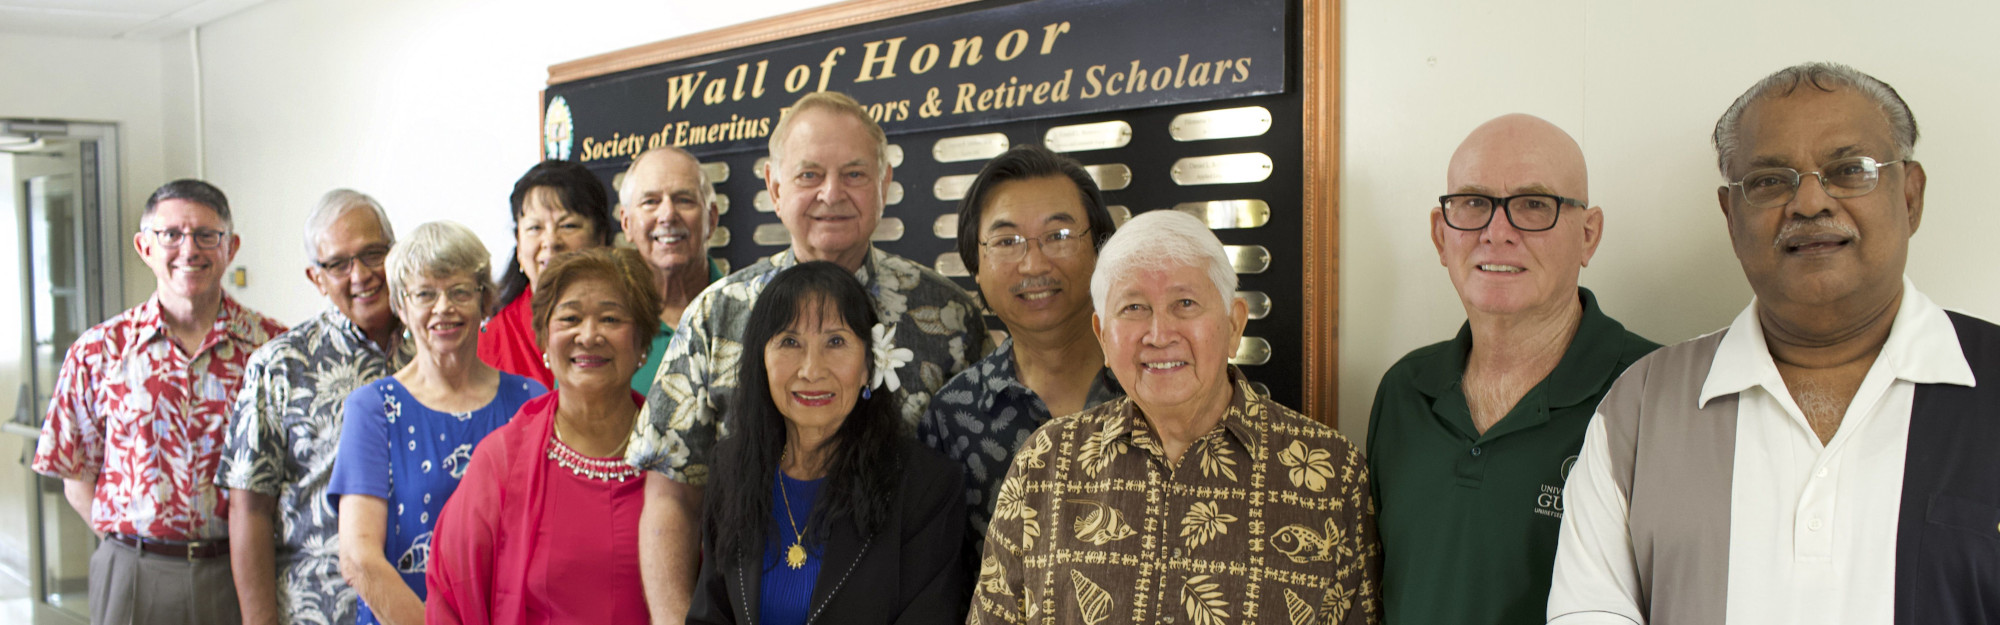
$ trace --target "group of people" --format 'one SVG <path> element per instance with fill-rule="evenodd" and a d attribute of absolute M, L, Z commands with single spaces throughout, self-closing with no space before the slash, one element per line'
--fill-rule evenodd
<path fill-rule="evenodd" d="M 728 276 L 706 250 L 719 211 L 696 157 L 669 147 L 635 156 L 612 196 L 577 163 L 541 162 L 510 195 L 517 250 L 496 286 L 487 250 L 465 226 L 433 221 L 398 242 L 380 204 L 352 190 L 330 192 L 306 220 L 307 277 L 330 303 L 325 311 L 289 330 L 235 303 L 219 282 L 239 243 L 223 192 L 199 180 L 168 183 L 150 198 L 134 246 L 160 280 L 153 299 L 83 334 L 66 357 L 33 468 L 63 479 L 68 500 L 104 540 L 90 563 L 92 622 L 287 623 L 1535 623 L 2000 623 L 2000 458 L 2000 391 L 1976 378 L 2000 371 L 2000 328 L 1933 304 L 1902 274 L 1926 184 L 1910 109 L 1889 85 L 1846 66 L 1811 63 L 1774 72 L 1729 106 L 1715 127 L 1719 209 L 1756 298 L 1729 328 L 1663 349 L 1611 319 L 1578 280 L 1605 233 L 1578 143 L 1548 121 L 1513 113 L 1478 126 L 1451 156 L 1429 233 L 1468 316 L 1456 338 L 1413 351 L 1382 376 L 1364 450 L 1327 425 L 1265 397 L 1230 360 L 1249 316 L 1220 240 L 1196 217 L 1153 210 L 1116 224 L 1083 166 L 1037 145 L 1016 146 L 985 165 L 959 206 L 957 247 L 978 286 L 978 299 L 930 269 L 870 244 L 892 176 L 885 133 L 851 97 L 825 91 L 800 98 L 773 128 L 764 180 L 792 245 Z M 991 346 L 986 313 L 1009 331 Z"/>

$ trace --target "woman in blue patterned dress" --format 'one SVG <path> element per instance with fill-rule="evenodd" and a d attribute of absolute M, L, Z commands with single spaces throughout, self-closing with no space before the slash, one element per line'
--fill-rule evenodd
<path fill-rule="evenodd" d="M 429 562 L 431 532 L 438 515 L 465 472 L 475 446 L 492 431 L 509 422 L 524 402 L 547 391 L 539 382 L 494 369 L 477 358 L 479 325 L 495 301 L 487 250 L 467 227 L 452 222 L 432 222 L 419 227 L 391 251 L 387 261 L 391 301 L 416 345 L 416 358 L 394 375 L 363 386 L 347 397 L 340 448 L 327 492 L 339 511 L 340 570 L 362 598 L 357 623 L 423 623 L 424 576 Z"/>

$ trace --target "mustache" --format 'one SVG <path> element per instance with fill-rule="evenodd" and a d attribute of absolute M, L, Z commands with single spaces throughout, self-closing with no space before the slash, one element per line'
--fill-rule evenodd
<path fill-rule="evenodd" d="M 1017 295 L 1025 291 L 1046 288 L 1063 288 L 1064 284 L 1062 280 L 1049 276 L 1038 276 L 1024 279 L 1009 289 L 1010 295 Z"/>
<path fill-rule="evenodd" d="M 1857 242 L 1861 237 L 1858 231 L 1827 216 L 1817 216 L 1812 218 L 1788 220 L 1774 237 L 1772 244 L 1775 249 L 1781 252 L 1792 245 L 1790 242 L 1801 238 L 1837 235 Z"/>
<path fill-rule="evenodd" d="M 690 235 L 691 231 L 687 228 L 677 225 L 671 225 L 654 228 L 649 235 L 654 238 L 669 236 L 680 236 L 684 237 Z"/>

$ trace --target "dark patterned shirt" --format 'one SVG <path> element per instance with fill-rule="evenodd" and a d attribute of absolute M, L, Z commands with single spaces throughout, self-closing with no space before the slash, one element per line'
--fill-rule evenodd
<path fill-rule="evenodd" d="M 330 308 L 270 341 L 250 357 L 244 375 L 244 385 L 236 400 L 216 482 L 221 486 L 276 496 L 278 513 L 276 554 L 279 610 L 289 623 L 338 625 L 355 623 L 357 592 L 342 579 L 338 569 L 337 513 L 325 496 L 341 435 L 344 401 L 355 388 L 393 373 L 410 359 L 411 344 L 403 341 L 394 355 L 385 355 L 355 323 L 337 309 Z"/>
<path fill-rule="evenodd" d="M 969 529 L 966 536 L 972 562 L 977 562 L 994 505 L 994 497 L 1013 456 L 1036 429 L 1054 417 L 1039 395 L 1020 381 L 1011 338 L 1003 340 L 994 352 L 951 379 L 935 396 L 917 428 L 918 440 L 964 466 Z M 1123 396 L 1123 391 L 1108 369 L 1100 369 L 1086 396 L 1086 409 Z"/>
<path fill-rule="evenodd" d="M 1233 398 L 1218 426 L 1189 445 L 1176 467 L 1129 396 L 1051 422 L 1038 430 L 1017 455 L 1000 490 L 968 623 L 1219 625 L 1223 623 L 1358 624 L 1379 622 L 1379 553 L 1366 467 L 1359 450 L 1334 430 L 1258 395 L 1232 366 Z"/>
<path fill-rule="evenodd" d="M 637 467 L 660 471 L 671 478 L 697 487 L 706 483 L 710 452 L 716 440 L 726 433 L 721 425 L 738 378 L 738 366 L 745 347 L 740 344 L 751 311 L 764 287 L 781 271 L 799 263 L 789 249 L 766 258 L 711 285 L 692 300 L 668 349 L 633 436 L 626 459 Z M 989 339 L 980 309 L 964 289 L 927 267 L 878 249 L 873 249 L 856 276 L 872 298 L 882 324 L 895 327 L 894 344 L 912 351 L 915 359 L 896 370 L 901 386 L 895 393 L 896 410 L 910 426 L 916 423 L 930 402 L 932 392 L 989 350 Z"/>

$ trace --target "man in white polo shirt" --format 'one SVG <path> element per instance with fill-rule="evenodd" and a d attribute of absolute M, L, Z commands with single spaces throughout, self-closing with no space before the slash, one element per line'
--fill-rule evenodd
<path fill-rule="evenodd" d="M 1714 131 L 1720 169 L 1729 183 L 1716 190 L 1734 249 L 1757 298 L 1727 329 L 1658 351 L 1630 367 L 1602 402 L 1565 489 L 1566 509 L 1549 606 L 1551 623 L 1815 623 L 1974 623 L 2000 621 L 2000 394 L 2000 326 L 1941 309 L 1903 276 L 1909 243 L 1923 216 L 1924 168 L 1911 158 L 1918 131 L 1908 107 L 1888 84 L 1845 66 L 1816 63 L 1783 69 L 1755 85 L 1725 112 Z"/>

